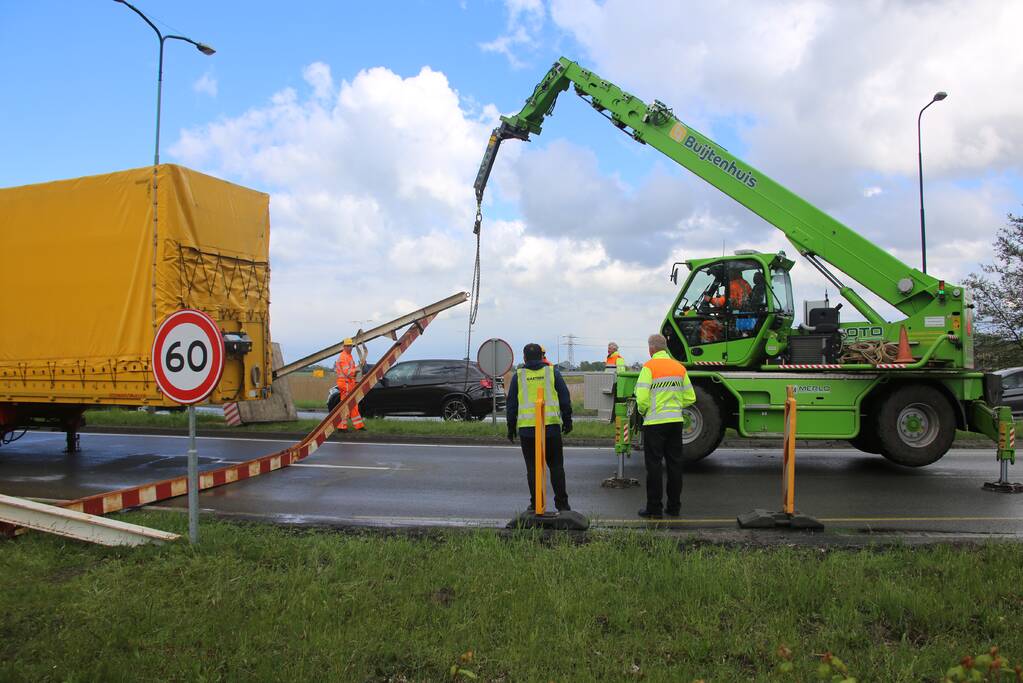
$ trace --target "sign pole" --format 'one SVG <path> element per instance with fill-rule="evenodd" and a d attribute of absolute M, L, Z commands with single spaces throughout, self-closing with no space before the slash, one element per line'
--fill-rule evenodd
<path fill-rule="evenodd" d="M 156 330 L 151 353 L 151 363 L 157 386 L 166 398 L 178 404 L 188 406 L 189 443 L 187 455 L 187 488 L 190 543 L 198 543 L 198 503 L 199 481 L 196 441 L 196 417 L 194 405 L 208 397 L 218 385 L 222 377 L 226 352 L 222 333 L 216 321 L 200 310 L 184 308 L 167 316 Z"/>
<path fill-rule="evenodd" d="M 187 457 L 188 499 L 189 536 L 191 544 L 198 544 L 198 468 L 196 444 L 196 415 L 194 405 L 188 405 L 189 445 Z"/>
<path fill-rule="evenodd" d="M 492 383 L 492 424 L 496 430 L 497 421 L 496 404 L 497 376 L 494 376 Z M 497 350 L 498 352 L 497 344 L 492 344 L 493 356 L 493 363 L 495 369 L 497 366 Z"/>

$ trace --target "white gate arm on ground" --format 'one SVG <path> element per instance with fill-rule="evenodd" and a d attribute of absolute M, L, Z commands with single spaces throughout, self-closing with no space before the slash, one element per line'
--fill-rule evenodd
<path fill-rule="evenodd" d="M 108 546 L 135 545 L 177 540 L 179 535 L 63 508 L 0 494 L 0 521 L 15 525 Z"/>

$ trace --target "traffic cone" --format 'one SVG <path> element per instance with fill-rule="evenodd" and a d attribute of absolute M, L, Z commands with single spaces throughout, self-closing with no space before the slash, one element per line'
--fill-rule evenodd
<path fill-rule="evenodd" d="M 895 362 L 900 364 L 911 363 L 915 361 L 910 349 L 907 331 L 906 330 L 905 325 L 900 326 L 900 331 L 898 347 L 898 353 Z"/>

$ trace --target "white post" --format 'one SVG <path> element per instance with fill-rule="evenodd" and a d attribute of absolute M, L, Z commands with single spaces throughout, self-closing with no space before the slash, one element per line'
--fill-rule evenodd
<path fill-rule="evenodd" d="M 187 459 L 188 499 L 189 536 L 191 544 L 197 544 L 198 540 L 198 469 L 196 445 L 196 415 L 194 405 L 189 405 L 188 410 L 189 436 L 189 445 Z"/>
<path fill-rule="evenodd" d="M 492 425 L 496 428 L 497 421 L 496 404 L 497 374 L 496 376 L 497 362 L 497 344 L 496 342 L 492 344 L 493 350 L 493 367 L 495 374 L 492 378 Z"/>

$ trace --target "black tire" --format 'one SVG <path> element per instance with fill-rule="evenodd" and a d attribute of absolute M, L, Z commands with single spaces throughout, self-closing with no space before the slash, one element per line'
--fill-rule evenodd
<path fill-rule="evenodd" d="M 862 416 L 859 434 L 851 439 L 849 439 L 849 443 L 855 448 L 863 452 L 876 455 L 882 454 L 883 448 L 880 439 L 876 415 L 871 411 Z"/>
<path fill-rule="evenodd" d="M 721 407 L 712 394 L 697 387 L 696 391 L 697 401 L 683 410 L 689 414 L 688 424 L 684 427 L 683 436 L 683 461 L 689 463 L 696 462 L 710 455 L 720 444 L 723 439 L 725 431 Z"/>
<path fill-rule="evenodd" d="M 327 407 L 328 413 L 333 411 L 340 401 L 340 393 L 335 393 L 330 395 L 327 403 Z"/>
<path fill-rule="evenodd" d="M 466 400 L 460 397 L 452 397 L 445 400 L 442 405 L 441 414 L 445 421 L 467 421 L 470 417 L 469 406 Z"/>
<path fill-rule="evenodd" d="M 895 390 L 884 400 L 878 413 L 878 436 L 884 457 L 897 464 L 909 467 L 922 467 L 937 461 L 949 450 L 954 439 L 956 425 L 954 408 L 939 390 L 925 385 L 905 385 Z"/>

